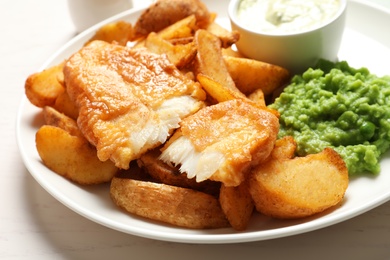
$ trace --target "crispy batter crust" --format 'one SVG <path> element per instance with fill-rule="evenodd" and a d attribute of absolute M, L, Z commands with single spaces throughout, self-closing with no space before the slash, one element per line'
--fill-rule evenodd
<path fill-rule="evenodd" d="M 187 115 L 196 111 L 204 104 L 198 100 L 204 99 L 205 95 L 198 84 L 185 77 L 163 56 L 150 53 L 143 49 L 132 49 L 100 41 L 93 41 L 70 58 L 66 63 L 64 69 L 64 76 L 69 96 L 79 109 L 78 126 L 84 135 L 97 149 L 99 159 L 103 161 L 110 159 L 120 168 L 127 169 L 131 160 L 136 159 L 143 153 L 164 142 L 173 128 L 165 123 L 157 112 L 166 101 L 179 97 L 187 96 L 193 98 L 195 102 L 192 107 L 187 107 L 185 112 L 178 110 L 174 112 Z M 150 132 L 154 129 L 165 128 L 160 132 Z"/>

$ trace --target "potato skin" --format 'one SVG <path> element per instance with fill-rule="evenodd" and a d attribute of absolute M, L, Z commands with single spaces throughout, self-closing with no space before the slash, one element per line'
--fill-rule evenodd
<path fill-rule="evenodd" d="M 279 66 L 261 61 L 244 58 L 228 56 L 224 55 L 224 59 L 227 69 L 236 85 L 239 90 L 246 95 L 248 95 L 252 93 L 258 89 L 262 89 L 263 93 L 267 96 L 273 93 L 277 89 L 281 87 L 288 82 L 290 78 L 290 74 L 288 70 Z"/>
<path fill-rule="evenodd" d="M 130 213 L 150 219 L 165 222 L 176 226 L 194 229 L 203 229 L 229 227 L 229 223 L 221 209 L 218 200 L 214 197 L 205 193 L 185 188 L 177 187 L 159 183 L 123 178 L 114 177 L 111 182 L 110 191 L 111 197 L 115 204 Z"/>
<path fill-rule="evenodd" d="M 222 209 L 230 223 L 233 228 L 238 231 L 241 231 L 246 229 L 251 217 L 253 212 L 254 206 L 251 195 L 250 195 L 247 182 L 245 182 L 240 185 L 235 187 L 229 187 L 221 184 L 219 199 Z"/>
<path fill-rule="evenodd" d="M 74 136 L 59 127 L 44 125 L 36 132 L 36 144 L 37 150 L 43 162 L 48 168 L 70 180 L 79 184 L 86 185 L 98 184 L 110 181 L 118 170 L 111 161 L 101 162 L 96 155 L 96 149 L 88 143 L 86 139 L 80 136 Z"/>
<path fill-rule="evenodd" d="M 56 65 L 39 72 L 29 75 L 25 82 L 25 93 L 30 102 L 34 105 L 41 108 L 45 106 L 50 106 L 54 104 L 58 96 L 63 93 L 65 89 L 62 83 L 63 73 L 62 71 L 64 63 Z"/>
<path fill-rule="evenodd" d="M 265 215 L 282 219 L 290 219 L 306 217 L 323 211 L 341 202 L 348 186 L 348 171 L 344 162 L 338 153 L 330 148 L 326 148 L 322 152 L 304 157 L 296 157 L 292 159 L 272 159 L 254 169 L 249 181 L 249 189 L 255 204 L 257 210 Z"/>
<path fill-rule="evenodd" d="M 82 134 L 79 129 L 75 120 L 62 113 L 58 111 L 54 108 L 49 106 L 45 106 L 42 110 L 45 123 L 47 125 L 55 126 L 60 128 L 66 131 L 73 136 L 82 136 Z"/>

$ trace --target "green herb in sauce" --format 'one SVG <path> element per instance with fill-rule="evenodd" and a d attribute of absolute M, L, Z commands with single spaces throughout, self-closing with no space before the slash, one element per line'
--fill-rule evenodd
<path fill-rule="evenodd" d="M 290 85 L 285 88 L 283 92 L 270 107 L 280 112 L 280 130 L 279 137 L 290 135 L 294 137 L 298 144 L 297 154 L 302 156 L 322 151 L 326 147 L 332 147 L 340 154 L 346 163 L 350 176 L 369 172 L 375 174 L 379 173 L 380 169 L 379 161 L 382 154 L 390 148 L 390 76 L 378 77 L 372 74 L 365 68 L 355 69 L 350 67 L 346 61 L 334 63 L 326 61 L 320 61 L 316 69 L 309 69 L 301 75 L 294 76 Z"/>

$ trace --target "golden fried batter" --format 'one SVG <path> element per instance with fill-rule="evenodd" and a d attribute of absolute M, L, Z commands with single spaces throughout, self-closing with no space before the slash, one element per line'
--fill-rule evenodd
<path fill-rule="evenodd" d="M 128 169 L 130 160 L 137 159 L 143 153 L 164 142 L 174 129 L 178 127 L 181 119 L 197 111 L 203 104 L 205 94 L 198 84 L 186 78 L 170 63 L 166 57 L 150 53 L 143 49 L 133 49 L 100 41 L 93 41 L 71 57 L 66 63 L 64 69 L 64 75 L 68 93 L 71 99 L 79 108 L 78 126 L 87 139 L 96 146 L 99 159 L 103 161 L 111 159 L 118 168 Z"/>
<path fill-rule="evenodd" d="M 186 118 L 180 123 L 181 127 L 164 146 L 162 154 L 160 158 L 164 161 L 168 162 L 172 162 L 177 165 L 181 165 L 180 170 L 187 173 L 189 178 L 196 177 L 197 181 L 202 181 L 206 179 L 223 182 L 227 186 L 237 186 L 245 179 L 245 175 L 251 167 L 265 160 L 270 154 L 273 148 L 279 128 L 279 122 L 277 117 L 267 109 L 262 109 L 242 100 L 237 99 L 220 103 L 202 109 L 195 114 Z"/>

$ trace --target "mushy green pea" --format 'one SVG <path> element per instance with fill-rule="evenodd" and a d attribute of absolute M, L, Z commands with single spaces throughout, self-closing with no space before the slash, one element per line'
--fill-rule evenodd
<path fill-rule="evenodd" d="M 365 68 L 356 69 L 352 68 L 344 61 L 336 63 L 325 61 L 320 61 L 316 69 L 309 69 L 301 75 L 294 76 L 291 82 L 270 107 L 280 112 L 280 128 L 279 137 L 290 135 L 294 137 L 298 145 L 297 150 L 298 155 L 302 156 L 322 151 L 326 147 L 332 147 L 340 154 L 346 163 L 350 176 L 369 172 L 375 174 L 379 173 L 380 169 L 379 161 L 382 154 L 390 148 L 390 76 L 378 77 L 372 74 Z"/>

